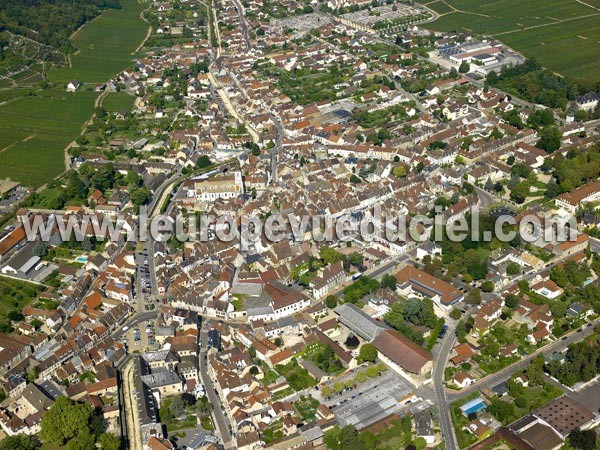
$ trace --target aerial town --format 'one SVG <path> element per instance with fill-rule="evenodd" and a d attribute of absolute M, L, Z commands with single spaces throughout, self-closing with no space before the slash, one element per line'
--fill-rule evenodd
<path fill-rule="evenodd" d="M 66 150 L 66 171 L 41 186 L 10 178 L 0 179 L 0 449 L 164 450 L 269 449 L 443 449 L 592 450 L 600 448 L 600 109 L 597 85 L 571 82 L 495 38 L 478 33 L 430 30 L 440 11 L 412 1 L 344 0 L 170 0 L 146 3 L 142 15 L 149 32 L 128 67 L 100 84 L 74 78 L 60 86 L 62 95 L 96 94 L 94 114 Z M 249 215 L 265 221 L 274 216 L 345 218 L 354 228 L 376 209 L 383 218 L 375 225 L 387 232 L 387 217 L 439 217 L 445 222 L 439 239 L 435 222 L 417 224 L 418 239 L 392 239 L 384 232 L 372 238 L 318 239 L 319 229 L 283 230 L 282 239 L 218 239 L 219 225 L 211 222 L 205 239 L 181 240 L 174 236 L 131 239 L 144 226 L 140 218 L 179 218 L 227 217 L 237 228 Z M 81 239 L 62 239 L 63 223 L 91 215 L 107 221 L 116 231 L 108 238 L 87 222 Z M 491 235 L 496 218 L 509 216 L 519 234 L 507 241 Z M 470 237 L 457 242 L 448 238 L 455 222 L 466 222 Z M 52 221 L 44 239 L 29 234 L 38 219 Z M 567 234 L 556 222 L 571 221 Z M 542 225 L 537 231 L 529 228 L 532 218 Z"/>

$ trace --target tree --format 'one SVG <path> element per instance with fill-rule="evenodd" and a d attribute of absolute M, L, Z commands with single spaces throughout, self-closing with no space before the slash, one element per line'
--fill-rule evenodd
<path fill-rule="evenodd" d="M 519 274 L 520 270 L 520 266 L 517 263 L 511 262 L 507 265 L 506 271 L 508 275 L 514 275 L 512 276 Z"/>
<path fill-rule="evenodd" d="M 347 338 L 344 343 L 347 348 L 353 349 L 357 348 L 360 343 L 359 339 L 354 335 L 350 334 Z"/>
<path fill-rule="evenodd" d="M 203 155 L 199 157 L 196 163 L 196 167 L 201 169 L 209 167 L 212 163 L 208 156 L 207 155 Z"/>
<path fill-rule="evenodd" d="M 185 406 L 183 401 L 181 397 L 180 396 L 176 396 L 174 397 L 173 397 L 169 406 L 169 411 L 172 415 L 172 416 L 176 418 L 181 416 L 185 411 Z"/>
<path fill-rule="evenodd" d="M 559 149 L 561 144 L 562 133 L 558 127 L 554 126 L 548 126 L 543 129 L 541 133 L 541 137 L 536 145 L 537 147 L 546 150 L 549 154 Z"/>
<path fill-rule="evenodd" d="M 387 288 L 392 290 L 396 290 L 397 281 L 395 277 L 392 275 L 386 274 L 382 277 L 380 285 L 381 288 Z"/>
<path fill-rule="evenodd" d="M 378 354 L 377 350 L 373 344 L 366 343 L 360 348 L 358 360 L 359 363 L 368 362 L 373 362 L 377 359 Z"/>
<path fill-rule="evenodd" d="M 46 242 L 38 241 L 34 246 L 32 251 L 33 255 L 42 258 L 48 253 L 48 245 Z"/>
<path fill-rule="evenodd" d="M 274 343 L 277 347 L 281 347 L 283 345 L 283 341 L 281 337 L 280 338 L 279 336 L 274 339 Z"/>
<path fill-rule="evenodd" d="M 87 432 L 76 436 L 68 442 L 67 446 L 67 450 L 90 450 L 95 448 L 95 440 L 93 435 Z"/>
<path fill-rule="evenodd" d="M 481 304 L 481 293 L 479 289 L 475 288 L 472 288 L 468 293 L 465 300 L 469 304 L 475 306 Z"/>
<path fill-rule="evenodd" d="M 328 308 L 332 309 L 336 307 L 338 302 L 337 297 L 333 295 L 328 295 L 325 300 L 325 303 Z"/>
<path fill-rule="evenodd" d="M 510 294 L 506 296 L 505 300 L 505 304 L 508 308 L 513 309 L 517 307 L 519 303 L 519 299 L 516 295 L 512 294 Z"/>
<path fill-rule="evenodd" d="M 148 203 L 151 198 L 151 194 L 149 190 L 145 187 L 141 187 L 136 189 L 132 191 L 130 197 L 133 204 L 138 207 L 147 203 Z"/>
<path fill-rule="evenodd" d="M 0 441 L 0 450 L 35 450 L 39 448 L 39 443 L 32 437 L 27 435 L 21 434 L 17 434 L 12 436 L 9 436 Z"/>
<path fill-rule="evenodd" d="M 111 433 L 102 433 L 98 438 L 97 442 L 102 450 L 119 450 L 121 442 L 119 437 Z"/>
<path fill-rule="evenodd" d="M 392 172 L 395 177 L 401 178 L 406 177 L 408 172 L 407 169 L 405 165 L 401 164 L 393 168 Z"/>
<path fill-rule="evenodd" d="M 450 313 L 450 317 L 455 320 L 459 320 L 461 318 L 462 314 L 460 310 L 455 308 L 454 307 Z"/>
<path fill-rule="evenodd" d="M 584 430 L 576 429 L 569 434 L 569 443 L 574 447 L 583 450 L 593 450 L 599 448 L 596 446 L 597 442 L 597 437 L 596 433 L 592 430 Z"/>
<path fill-rule="evenodd" d="M 486 280 L 488 281 L 484 281 L 481 285 L 481 290 L 484 292 L 492 292 L 494 289 L 494 284 L 492 281 Z"/>
<path fill-rule="evenodd" d="M 338 262 L 343 260 L 343 255 L 332 248 L 327 246 L 321 248 L 319 254 L 324 263 L 328 265 Z"/>
<path fill-rule="evenodd" d="M 350 182 L 356 184 L 361 183 L 362 181 L 359 177 L 354 174 L 352 174 L 349 179 Z"/>
<path fill-rule="evenodd" d="M 181 397 L 183 401 L 186 406 L 192 406 L 196 404 L 196 400 L 197 401 L 195 396 L 187 392 L 186 392 L 182 394 Z"/>
<path fill-rule="evenodd" d="M 525 181 L 524 182 L 520 182 L 515 185 L 512 189 L 510 195 L 511 200 L 519 204 L 524 202 L 530 192 L 530 186 L 529 182 Z"/>
<path fill-rule="evenodd" d="M 250 374 L 256 376 L 259 372 L 259 370 L 257 366 L 251 366 L 249 370 Z"/>
<path fill-rule="evenodd" d="M 77 403 L 65 397 L 58 397 L 55 402 L 42 419 L 41 426 L 40 436 L 42 440 L 59 445 L 63 445 L 68 441 L 78 436 L 89 434 L 90 430 L 93 411 L 91 405 L 83 403 Z"/>
<path fill-rule="evenodd" d="M 458 70 L 460 74 L 461 73 L 468 73 L 470 69 L 470 64 L 465 60 L 463 60 L 460 65 Z"/>

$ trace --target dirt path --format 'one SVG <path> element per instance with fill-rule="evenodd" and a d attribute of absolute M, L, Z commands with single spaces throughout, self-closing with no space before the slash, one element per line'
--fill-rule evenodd
<path fill-rule="evenodd" d="M 15 142 L 12 143 L 5 147 L 0 149 L 0 154 L 8 150 L 14 146 L 20 143 L 26 142 L 35 137 L 36 135 L 37 134 L 32 134 L 19 141 Z"/>
<path fill-rule="evenodd" d="M 492 36 L 497 36 L 514 33 L 539 28 L 556 25 L 567 22 L 575 20 L 579 20 L 585 18 L 599 16 L 599 13 L 594 13 L 586 15 L 577 17 L 575 17 L 561 20 L 554 22 L 536 25 L 528 27 L 492 34 Z"/>
<path fill-rule="evenodd" d="M 146 35 L 142 41 L 139 45 L 131 54 L 133 55 L 139 51 L 145 44 L 151 35 L 152 31 L 152 27 L 149 25 L 148 28 Z M 139 17 L 141 20 L 149 24 L 147 20 L 144 16 L 144 13 L 150 9 L 150 7 L 149 7 L 141 12 L 140 11 Z"/>

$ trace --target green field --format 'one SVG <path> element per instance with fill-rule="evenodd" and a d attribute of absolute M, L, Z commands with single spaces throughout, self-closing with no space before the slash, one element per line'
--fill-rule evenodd
<path fill-rule="evenodd" d="M 66 93 L 63 84 L 74 78 L 82 82 L 96 83 L 106 81 L 131 64 L 134 57 L 133 53 L 145 36 L 148 25 L 138 17 L 147 6 L 134 0 L 121 0 L 122 9 L 105 11 L 99 17 L 82 27 L 74 37 L 74 42 L 79 51 L 71 57 L 71 67 L 53 68 L 48 75 L 49 81 L 61 83 L 54 88 L 43 91 L 18 88 L 0 89 L 0 178 L 7 177 L 33 187 L 41 186 L 64 171 L 64 148 L 78 137 L 84 124 L 92 115 L 97 93 L 82 87 L 75 93 Z M 134 97 L 111 93 L 106 100 L 110 108 L 131 109 Z M 38 82 L 39 68 L 16 75 L 12 80 L 6 80 L 5 87 L 26 82 Z"/>
<path fill-rule="evenodd" d="M 102 104 L 102 108 L 109 112 L 118 112 L 125 111 L 129 112 L 133 107 L 135 97 L 125 92 L 111 92 L 103 99 Z"/>
<path fill-rule="evenodd" d="M 0 276 L 0 319 L 4 321 L 8 313 L 12 311 L 21 312 L 22 308 L 33 301 L 42 290 L 41 286 L 36 285 L 20 281 L 10 278 Z"/>
<path fill-rule="evenodd" d="M 49 80 L 65 83 L 75 78 L 81 82 L 95 83 L 107 81 L 130 64 L 133 58 L 133 53 L 144 38 L 149 27 L 139 16 L 142 11 L 147 8 L 147 4 L 140 3 L 136 0 L 121 0 L 122 10 L 108 10 L 80 29 L 72 40 L 77 52 L 71 56 L 71 67 L 53 68 L 49 74 Z"/>
<path fill-rule="evenodd" d="M 600 81 L 600 0 L 583 1 L 584 5 L 574 0 L 529 0 L 524 2 L 519 0 L 440 0 L 427 4 L 441 15 L 438 20 L 427 25 L 428 28 L 443 31 L 466 31 L 495 37 L 528 57 L 536 57 L 541 64 L 557 72 L 577 78 Z"/>
<path fill-rule="evenodd" d="M 90 91 L 73 94 L 58 90 L 39 91 L 36 96 L 23 97 L 0 106 L 0 178 L 10 177 L 27 185 L 37 187 L 58 175 L 64 170 L 64 148 L 80 134 L 83 121 L 92 116 L 95 98 L 98 94 Z"/>

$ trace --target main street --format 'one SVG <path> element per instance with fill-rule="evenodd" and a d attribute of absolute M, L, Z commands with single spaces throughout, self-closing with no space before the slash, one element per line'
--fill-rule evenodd
<path fill-rule="evenodd" d="M 208 338 L 209 320 L 203 320 L 200 332 L 200 337 L 201 345 L 199 359 L 199 371 L 202 384 L 204 385 L 206 394 L 213 408 L 212 415 L 219 435 L 226 449 L 233 448 L 234 444 L 229 421 L 223 410 L 221 400 L 216 393 L 215 389 L 209 374 L 207 364 Z"/>

